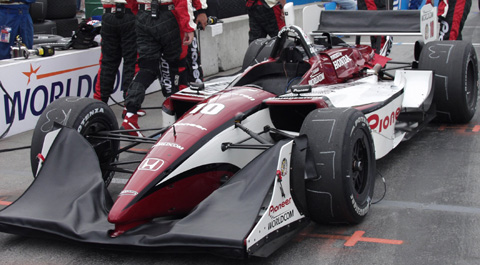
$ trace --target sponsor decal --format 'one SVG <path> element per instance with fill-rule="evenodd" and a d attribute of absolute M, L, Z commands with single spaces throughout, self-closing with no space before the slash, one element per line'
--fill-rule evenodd
<path fill-rule="evenodd" d="M 448 23 L 444 20 L 441 20 L 440 23 L 439 40 L 443 40 L 445 35 L 445 34 L 449 32 L 449 27 Z"/>
<path fill-rule="evenodd" d="M 92 116 L 98 113 L 103 113 L 105 112 L 104 108 L 97 108 L 87 113 L 87 114 L 82 120 L 78 128 L 77 127 L 77 132 L 79 132 L 80 133 L 85 125 Z"/>
<path fill-rule="evenodd" d="M 297 32 L 293 30 L 289 27 L 283 27 L 279 32 L 277 36 L 280 37 L 281 37 L 282 34 L 287 31 L 291 33 L 295 34 L 296 37 L 300 37 Z"/>
<path fill-rule="evenodd" d="M 287 221 L 293 217 L 294 217 L 294 210 L 290 210 L 282 213 L 272 218 L 272 222 L 271 220 L 268 224 L 268 230 L 270 230 L 280 225 L 286 221 Z"/>
<path fill-rule="evenodd" d="M 430 19 L 433 18 L 433 12 L 429 11 L 423 11 L 424 13 L 422 16 L 422 21 L 425 21 Z"/>
<path fill-rule="evenodd" d="M 193 71 L 192 74 L 195 79 L 195 82 L 200 83 L 202 82 L 201 78 L 201 74 L 199 70 L 199 65 L 198 58 L 199 60 L 198 51 L 198 42 L 196 37 L 195 37 L 192 43 L 191 48 L 192 46 L 191 51 L 192 67 Z"/>
<path fill-rule="evenodd" d="M 342 54 L 341 52 L 337 52 L 330 56 L 331 58 L 331 60 L 334 60 L 340 57 Z"/>
<path fill-rule="evenodd" d="M 235 93 L 231 93 L 231 95 L 235 95 L 243 97 L 251 101 L 255 101 L 255 98 L 254 98 L 250 96 L 245 94 Z"/>
<path fill-rule="evenodd" d="M 282 161 L 281 168 L 281 175 L 284 176 L 286 175 L 288 171 L 287 172 L 288 168 L 288 162 L 286 158 L 285 157 Z"/>
<path fill-rule="evenodd" d="M 48 104 L 61 97 L 75 96 L 80 97 L 91 97 L 94 91 L 94 87 L 96 80 L 96 75 L 85 74 L 76 76 L 71 74 L 69 78 L 64 78 L 65 74 L 93 67 L 98 67 L 98 64 L 94 64 L 85 66 L 43 73 L 41 66 L 35 67 L 30 63 L 29 71 L 23 72 L 21 76 L 27 77 L 26 80 L 27 87 L 19 89 L 11 94 L 15 108 L 15 118 L 21 121 L 27 117 L 36 116 L 40 116 L 46 108 Z M 12 105 L 7 95 L 4 95 L 5 120 L 7 124 L 13 123 L 13 116 Z M 115 84 L 114 93 L 119 87 L 119 81 Z M 121 80 L 117 71 L 117 80 Z"/>
<path fill-rule="evenodd" d="M 184 147 L 181 146 L 175 143 L 165 142 L 159 142 L 157 143 L 152 147 L 163 146 L 176 148 L 180 150 L 184 150 Z"/>
<path fill-rule="evenodd" d="M 138 195 L 138 192 L 131 190 L 124 190 L 118 195 L 121 196 L 134 196 Z"/>
<path fill-rule="evenodd" d="M 172 92 L 172 79 L 170 75 L 169 67 L 169 63 L 164 59 L 162 57 L 160 66 L 161 70 L 161 80 L 162 86 L 167 94 L 171 94 Z"/>
<path fill-rule="evenodd" d="M 310 79 L 311 78 L 308 83 L 310 84 L 308 85 L 313 85 L 319 83 L 325 79 L 325 74 L 323 73 L 318 74 L 317 76 L 313 77 L 311 75 Z"/>
<path fill-rule="evenodd" d="M 284 208 L 292 203 L 292 199 L 291 197 L 287 199 L 286 199 L 279 204 L 274 206 L 275 205 L 270 206 L 269 211 L 269 216 L 273 218 L 276 213 L 280 210 Z"/>
<path fill-rule="evenodd" d="M 190 123 L 175 123 L 175 126 L 185 126 L 194 127 L 199 129 L 203 131 L 207 131 L 207 129 L 199 125 Z"/>
<path fill-rule="evenodd" d="M 352 59 L 347 55 L 345 55 L 343 56 L 338 59 L 334 61 L 333 62 L 335 70 L 336 70 L 341 67 L 352 61 Z"/>
<path fill-rule="evenodd" d="M 139 165 L 138 170 L 155 171 L 159 170 L 163 165 L 164 164 L 164 160 L 156 158 L 147 158 Z"/>
<path fill-rule="evenodd" d="M 371 129 L 377 132 L 382 132 L 382 130 L 387 130 L 390 126 L 394 125 L 400 113 L 400 108 L 397 108 L 396 111 L 392 111 L 391 114 L 386 116 L 382 118 L 377 114 L 372 114 L 372 115 L 368 117 L 368 125 L 369 123 Z"/>
<path fill-rule="evenodd" d="M 92 67 L 98 66 L 98 64 L 96 64 L 85 66 L 58 71 L 44 74 L 37 74 L 37 73 L 41 66 L 40 66 L 35 69 L 33 69 L 33 67 L 30 63 L 30 71 L 28 72 L 21 72 L 28 77 L 27 85 L 30 83 L 32 75 L 36 76 L 36 79 L 39 80 L 44 78 L 51 77 L 67 73 Z"/>

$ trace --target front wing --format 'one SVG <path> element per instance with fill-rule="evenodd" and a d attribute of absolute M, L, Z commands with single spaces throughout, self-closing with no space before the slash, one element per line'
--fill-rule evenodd
<path fill-rule="evenodd" d="M 128 231 L 116 238 L 110 238 L 107 232 L 115 226 L 107 221 L 108 212 L 112 205 L 112 199 L 103 182 L 95 153 L 86 140 L 73 129 L 63 128 L 56 138 L 38 176 L 24 194 L 15 202 L 0 212 L 0 231 L 13 234 L 71 240 L 82 243 L 92 244 L 100 248 L 121 249 L 133 251 L 180 252 L 205 252 L 235 258 L 243 258 L 249 255 L 256 255 L 252 250 L 247 251 L 246 240 L 258 219 L 277 174 L 281 150 L 286 144 L 287 140 L 281 141 L 263 153 L 241 170 L 225 184 L 198 205 L 192 212 L 182 219 L 157 219 Z M 266 249 L 258 245 L 254 248 L 261 256 L 272 251 L 280 246 L 278 240 Z M 274 230 L 271 232 L 283 236 L 282 231 L 291 236 L 292 230 L 279 229 L 280 233 Z M 299 219 L 308 223 L 303 215 L 294 222 L 299 223 Z M 269 243 L 262 240 L 264 246 Z"/>

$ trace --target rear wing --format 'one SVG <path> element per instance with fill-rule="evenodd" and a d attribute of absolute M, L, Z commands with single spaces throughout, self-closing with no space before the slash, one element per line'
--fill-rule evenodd
<path fill-rule="evenodd" d="M 368 36 L 418 36 L 422 38 L 425 43 L 431 41 L 438 40 L 439 26 L 437 20 L 437 8 L 429 4 L 423 6 L 421 10 L 360 10 L 356 11 L 348 10 L 340 10 L 326 11 L 315 5 L 306 6 L 303 10 L 303 29 L 313 42 L 314 36 L 322 36 L 323 32 L 328 32 L 335 35 Z"/>

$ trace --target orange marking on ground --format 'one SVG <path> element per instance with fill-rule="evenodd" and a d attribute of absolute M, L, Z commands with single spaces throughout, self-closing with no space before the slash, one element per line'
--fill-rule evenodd
<path fill-rule="evenodd" d="M 362 236 L 366 233 L 363 231 L 355 231 L 353 235 L 345 242 L 344 246 L 348 246 L 352 247 L 356 245 L 356 243 L 362 239 Z"/>
<path fill-rule="evenodd" d="M 444 131 L 447 127 L 447 126 L 442 124 L 438 129 L 440 131 Z"/>
<path fill-rule="evenodd" d="M 6 201 L 3 200 L 7 198 L 5 197 L 1 198 L 0 199 L 0 205 L 8 206 L 8 205 L 12 204 L 12 202 Z"/>
<path fill-rule="evenodd" d="M 385 244 L 401 245 L 404 242 L 401 240 L 394 240 L 377 238 L 363 237 L 365 233 L 365 231 L 357 231 L 351 236 L 336 235 L 314 234 L 307 234 L 301 233 L 300 235 L 307 237 L 323 238 L 328 239 L 346 240 L 344 246 L 351 247 L 355 246 L 357 242 L 367 242 Z"/>
<path fill-rule="evenodd" d="M 480 125 L 474 125 L 472 128 L 472 125 L 449 125 L 443 124 L 439 126 L 438 130 L 440 131 L 444 131 L 448 129 L 451 130 L 456 130 L 458 134 L 459 133 L 462 134 L 467 133 L 467 134 L 471 132 L 480 132 Z"/>

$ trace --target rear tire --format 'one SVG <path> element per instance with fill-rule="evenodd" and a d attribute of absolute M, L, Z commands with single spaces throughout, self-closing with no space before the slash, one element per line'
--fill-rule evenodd
<path fill-rule="evenodd" d="M 437 116 L 437 121 L 443 122 L 462 123 L 467 123 L 472 119 L 476 111 L 478 92 L 478 65 L 476 52 L 472 44 L 467 41 L 437 41 L 425 44 L 420 54 L 419 63 L 419 69 L 430 70 L 434 70 L 435 80 L 434 103 L 436 104 Z"/>
<path fill-rule="evenodd" d="M 115 140 L 103 140 L 87 138 L 87 136 L 103 131 L 118 130 L 118 124 L 115 115 L 108 105 L 101 101 L 89 98 L 65 97 L 60 98 L 48 105 L 38 120 L 33 133 L 31 147 L 31 163 L 33 175 L 36 176 L 38 165 L 37 155 L 41 152 L 46 134 L 51 131 L 59 127 L 54 123 L 58 123 L 66 127 L 72 128 L 76 130 L 89 141 L 97 154 L 102 172 L 102 176 L 107 187 L 113 177 L 113 172 L 108 170 L 108 166 L 116 160 L 116 153 L 119 147 L 119 142 Z"/>
<path fill-rule="evenodd" d="M 313 156 L 315 162 L 318 178 L 306 181 L 307 206 L 310 217 L 314 222 L 322 224 L 343 223 L 357 224 L 361 222 L 369 211 L 374 189 L 376 166 L 374 145 L 368 121 L 360 111 L 350 108 L 344 109 L 317 109 L 308 114 L 299 133 L 304 134 L 308 137 L 308 154 Z"/>

